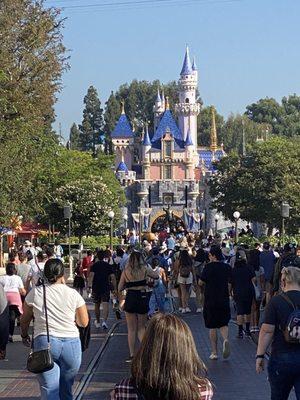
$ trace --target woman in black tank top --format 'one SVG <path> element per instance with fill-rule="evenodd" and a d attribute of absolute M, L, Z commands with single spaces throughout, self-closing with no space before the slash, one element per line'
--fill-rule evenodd
<path fill-rule="evenodd" d="M 142 339 L 145 332 L 145 328 L 147 320 L 147 315 L 149 308 L 149 298 L 148 293 L 146 290 L 146 279 L 149 275 L 151 278 L 158 279 L 158 274 L 149 267 L 147 267 L 142 255 L 140 252 L 134 251 L 129 258 L 126 266 L 121 276 L 118 289 L 120 292 L 126 288 L 126 296 L 124 308 L 127 323 L 128 335 L 128 341 L 130 356 L 127 361 L 131 362 L 133 356 L 135 351 L 135 346 L 137 339 L 141 342 Z"/>

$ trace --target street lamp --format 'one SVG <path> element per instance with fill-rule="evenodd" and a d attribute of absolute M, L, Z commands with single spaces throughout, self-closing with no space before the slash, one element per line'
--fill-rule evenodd
<path fill-rule="evenodd" d="M 290 208 L 291 208 L 288 202 L 283 201 L 281 204 L 281 209 L 282 225 L 282 229 L 281 231 L 282 241 L 285 234 L 285 219 L 290 217 Z"/>
<path fill-rule="evenodd" d="M 114 210 L 113 212 L 112 210 L 108 212 L 108 216 L 110 220 L 110 248 L 112 251 L 113 247 L 112 241 L 113 237 L 113 220 L 115 215 Z"/>
<path fill-rule="evenodd" d="M 124 226 L 126 232 L 127 226 L 128 216 L 129 215 L 125 214 L 123 216 L 124 222 Z"/>
<path fill-rule="evenodd" d="M 238 221 L 240 217 L 240 213 L 239 211 L 235 211 L 233 214 L 233 216 L 235 220 L 235 241 L 237 244 L 238 238 Z"/>
<path fill-rule="evenodd" d="M 214 217 L 215 221 L 215 234 L 216 236 L 217 232 L 218 221 L 220 217 L 220 215 L 219 214 L 215 214 L 215 219 Z"/>

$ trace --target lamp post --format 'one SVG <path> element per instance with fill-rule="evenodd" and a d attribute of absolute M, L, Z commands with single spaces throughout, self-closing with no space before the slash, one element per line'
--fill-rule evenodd
<path fill-rule="evenodd" d="M 218 221 L 220 217 L 220 215 L 219 214 L 215 214 L 215 218 L 214 216 L 215 222 L 215 237 L 217 233 L 218 224 Z"/>
<path fill-rule="evenodd" d="M 115 215 L 114 210 L 113 212 L 112 210 L 108 212 L 108 216 L 110 220 L 110 248 L 112 251 L 113 247 L 112 241 L 113 237 L 113 220 Z"/>
<path fill-rule="evenodd" d="M 240 217 L 240 213 L 239 211 L 235 211 L 233 214 L 233 216 L 235 220 L 235 241 L 237 244 L 238 238 L 238 221 Z"/>
<path fill-rule="evenodd" d="M 282 241 L 285 234 L 285 219 L 288 218 L 289 218 L 290 208 L 290 204 L 284 201 L 281 204 L 281 208 L 282 226 L 281 233 L 282 239 Z"/>

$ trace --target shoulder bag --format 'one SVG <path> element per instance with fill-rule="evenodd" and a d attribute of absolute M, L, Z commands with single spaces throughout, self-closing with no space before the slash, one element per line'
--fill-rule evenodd
<path fill-rule="evenodd" d="M 38 351 L 34 351 L 34 327 L 33 325 L 32 341 L 31 350 L 27 360 L 27 369 L 28 371 L 36 374 L 45 372 L 51 370 L 54 366 L 54 364 L 50 350 L 50 341 L 48 321 L 47 305 L 46 298 L 46 291 L 44 277 L 41 277 L 41 284 L 43 288 L 43 296 L 45 315 L 46 322 L 47 340 L 47 349 L 40 350 Z M 39 267 L 37 263 L 36 263 L 41 273 L 42 272 Z"/>

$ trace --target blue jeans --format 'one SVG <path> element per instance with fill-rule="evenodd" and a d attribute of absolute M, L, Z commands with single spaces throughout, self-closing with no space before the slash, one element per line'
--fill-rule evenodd
<path fill-rule="evenodd" d="M 158 286 L 153 288 L 152 294 L 150 298 L 149 305 L 149 316 L 153 315 L 157 307 L 159 311 L 159 312 L 163 313 L 165 310 L 164 311 L 164 306 L 166 290 L 164 285 L 160 282 Z"/>
<path fill-rule="evenodd" d="M 50 336 L 50 345 L 51 352 L 54 362 L 54 367 L 49 371 L 37 375 L 40 386 L 42 400 L 73 400 L 72 387 L 76 376 L 80 368 L 82 356 L 80 338 L 59 338 Z M 34 339 L 34 350 L 36 351 L 47 348 L 47 338 L 45 335 L 41 335 Z"/>
<path fill-rule="evenodd" d="M 296 347 L 300 345 L 295 345 L 295 351 L 293 352 L 271 355 L 268 366 L 268 370 L 269 380 L 271 388 L 271 400 L 287 400 L 292 389 L 294 386 L 297 400 L 300 400 L 300 350 Z"/>

